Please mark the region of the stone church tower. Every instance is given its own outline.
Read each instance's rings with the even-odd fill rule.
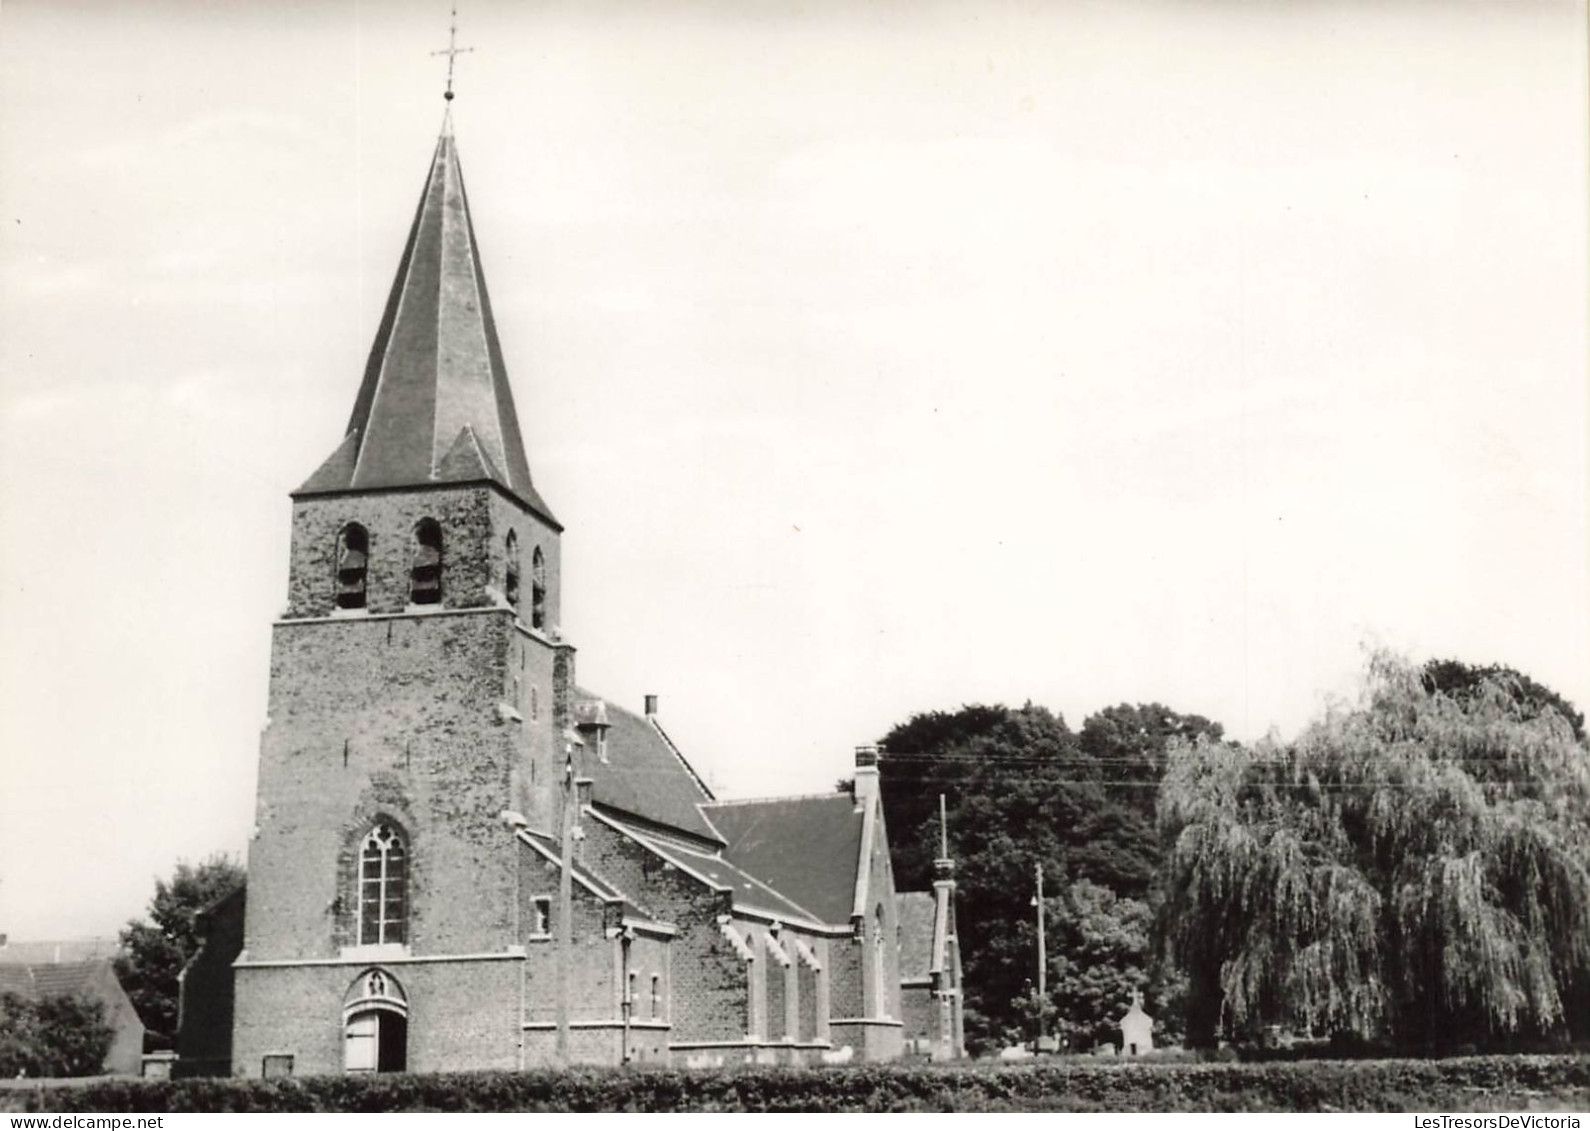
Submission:
[[[284,1041],[288,1031],[311,1020],[320,1033],[324,977],[346,982],[342,962],[403,958],[406,998],[461,1003],[449,1027],[416,1030],[406,1047],[420,1061],[447,1061],[446,1044],[518,1007],[517,969],[493,960],[518,942],[515,856],[502,850],[505,822],[519,815],[543,831],[558,828],[556,777],[563,767],[573,649],[558,641],[560,526],[533,485],[499,345],[453,137],[443,129],[342,444],[294,494],[288,608],[274,627],[268,717],[260,754],[256,827],[250,851],[244,958],[237,981],[239,1049],[297,1048],[301,1059],[309,1031]],[[476,956],[478,962],[417,962],[427,956]],[[326,1057],[341,1062],[333,1028]]]

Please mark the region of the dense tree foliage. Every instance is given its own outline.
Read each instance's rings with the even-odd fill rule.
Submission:
[[[1086,718],[1078,737],[1081,751],[1103,767],[1112,785],[1111,793],[1144,816],[1151,827],[1154,819],[1158,784],[1163,775],[1167,748],[1173,737],[1191,741],[1203,736],[1218,741],[1224,733],[1221,725],[1198,715],[1182,715],[1158,703],[1110,706]],[[1144,840],[1153,840],[1152,827],[1143,832]]]
[[[1590,1022],[1590,758],[1568,711],[1539,709],[1555,697],[1498,669],[1481,670],[1473,681],[1450,669],[1418,669],[1385,654],[1373,658],[1360,702],[1331,709],[1290,744],[1267,741],[1250,750],[1206,739],[1173,745],[1160,795],[1159,825],[1169,844],[1161,918],[1171,950],[1188,975],[1188,1037],[1197,1044],[1275,1024],[1315,1034],[1354,1034],[1417,1046],[1482,1042],[1504,1035],[1587,1034]]]
[[[1534,717],[1553,710],[1568,723],[1577,739],[1585,738],[1583,713],[1558,693],[1510,667],[1495,664],[1482,666],[1472,665],[1454,660],[1435,660],[1425,664],[1421,672],[1421,683],[1427,692],[1440,692],[1458,698],[1472,697],[1488,685],[1501,686],[1524,714]]]
[[[1114,1027],[1134,988],[1148,985],[1151,1004],[1160,979],[1153,977],[1149,903],[1158,860],[1158,844],[1150,817],[1155,780],[1167,740],[1178,734],[1219,734],[1218,726],[1196,716],[1181,716],[1158,704],[1114,707],[1087,720],[1080,736],[1049,710],[1029,704],[1021,708],[979,706],[917,715],[884,736],[880,774],[898,889],[923,890],[932,883],[932,861],[939,853],[938,797],[946,796],[951,856],[956,859],[969,1043],[985,1047],[1032,1033],[1038,1013],[1054,1016],[1053,1028],[1076,1044],[1120,1038]],[[1041,863],[1048,878],[1049,1002],[1030,1000],[1037,971],[1033,868]]]
[[[36,1001],[9,992],[0,997],[0,1078],[78,1077],[99,1074],[113,1038],[113,1030],[105,1019],[104,1004],[76,996],[48,996]]]
[[[199,911],[243,885],[245,871],[227,856],[213,856],[198,865],[179,863],[170,882],[157,880],[155,893],[148,907],[148,921],[132,920],[121,933],[122,953],[116,960],[116,972],[154,1042],[169,1042],[177,1030],[178,975],[200,945],[195,921]]]

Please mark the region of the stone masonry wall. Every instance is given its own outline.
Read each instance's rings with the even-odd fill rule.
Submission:
[[[335,605],[338,538],[343,526],[354,521],[366,527],[369,538],[365,607],[372,613],[402,612],[408,606],[415,526],[424,518],[435,518],[443,530],[443,606],[451,608],[480,608],[505,603],[506,551],[508,531],[516,532],[520,558],[519,614],[528,626],[531,622],[531,565],[536,547],[542,550],[547,581],[546,630],[549,634],[560,622],[561,557],[558,532],[490,486],[477,485],[304,497],[294,501],[287,618],[330,616]]]
[[[356,852],[364,833],[379,819],[396,821],[408,836],[410,873],[408,946],[416,953],[499,951],[512,943],[513,840],[502,819],[522,757],[520,724],[502,716],[503,680],[512,624],[507,611],[278,623],[273,641],[270,721],[262,740],[255,837],[250,847],[246,947],[252,959],[329,958],[357,940]]]

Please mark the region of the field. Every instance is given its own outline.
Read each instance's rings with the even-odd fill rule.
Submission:
[[[814,1069],[749,1068],[729,1071],[625,1070],[304,1078],[266,1081],[215,1079],[168,1082],[102,1079],[75,1084],[9,1081],[0,1090],[0,1110],[82,1112],[307,1111],[838,1111],[1087,1111],[1120,1112],[1264,1111],[1447,1112],[1505,1111],[1590,1112],[1590,1054],[1559,1056],[1487,1056],[1438,1060],[1304,1061],[1281,1063],[1107,1063],[1064,1061],[1022,1065],[872,1066]]]

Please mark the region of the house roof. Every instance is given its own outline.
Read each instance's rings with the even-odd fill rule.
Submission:
[[[24,964],[0,964],[0,994],[13,993],[31,1000],[34,990],[34,985],[31,966]]]
[[[489,481],[496,483],[557,525],[549,509],[534,489],[492,312],[449,117],[444,124],[342,443],[299,489],[298,495],[452,482]]]
[[[592,800],[601,807],[638,817],[649,823],[682,832],[716,846],[723,840],[699,806],[712,800],[711,792],[653,719],[634,714],[606,701],[605,763],[597,757],[594,747],[588,747],[581,768],[592,781]],[[576,689],[576,696],[587,701],[599,699],[590,692]]]
[[[895,895],[900,936],[899,970],[901,979],[925,979],[930,977],[935,967],[935,931],[937,914],[934,894],[925,892],[906,892]]]
[[[86,962],[38,965],[32,967],[35,991],[39,998],[93,993],[110,964],[105,959]]]
[[[82,995],[98,999],[104,996],[104,988],[108,985],[119,985],[109,959],[95,959],[90,961],[58,963],[0,964],[0,992],[16,993],[33,1000],[49,997]]]
[[[849,793],[837,793],[799,797],[719,802],[703,806],[708,817],[727,842],[724,855],[731,864],[760,878],[826,923],[841,924],[850,922],[861,859],[863,819]]]

